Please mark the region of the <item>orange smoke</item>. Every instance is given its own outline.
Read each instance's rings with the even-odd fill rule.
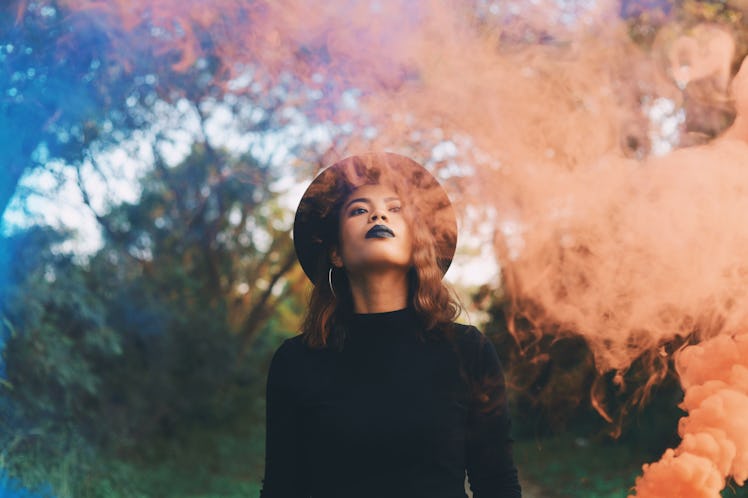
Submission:
[[[583,335],[593,349],[598,371],[625,370],[634,358],[678,336],[705,343],[682,354],[677,361],[688,394],[683,406],[691,412],[681,427],[684,443],[648,469],[638,491],[649,496],[713,496],[730,474],[740,483],[745,479],[744,446],[738,435],[747,433],[738,420],[748,412],[737,387],[716,389],[716,383],[745,382],[739,356],[718,357],[729,340],[744,348],[745,340],[726,336],[748,324],[748,223],[748,68],[732,81],[732,95],[739,115],[728,132],[713,142],[648,159],[656,142],[678,147],[685,121],[700,121],[698,109],[679,111],[686,90],[728,109],[707,129],[722,132],[733,112],[726,85],[736,49],[730,34],[712,26],[664,29],[647,52],[632,42],[625,24],[614,15],[614,2],[595,2],[593,10],[572,13],[573,22],[565,23],[562,7],[576,2],[533,2],[515,16],[499,1],[476,14],[477,2],[433,0],[351,1],[337,2],[212,0],[62,0],[82,18],[110,24],[123,61],[136,56],[146,43],[170,58],[172,70],[186,71],[202,56],[207,45],[222,61],[226,81],[253,67],[253,80],[297,82],[305,91],[288,96],[287,106],[302,109],[318,121],[357,125],[337,143],[326,163],[369,149],[395,150],[419,159],[434,157],[436,148],[447,143],[456,152],[433,165],[448,188],[453,188],[456,209],[471,205],[485,210],[494,228],[505,292],[538,332],[553,327]],[[707,350],[724,369],[698,377],[700,357],[693,351]],[[667,495],[656,494],[661,479],[696,485],[681,493],[670,483]],[[672,139],[649,117],[656,113],[670,122]],[[354,104],[343,104],[342,94],[353,89]],[[689,143],[706,143],[708,136],[689,137]],[[692,488],[713,494],[692,494]],[[533,309],[520,309],[528,301]]]
[[[748,382],[748,333],[737,336],[719,336],[697,345],[686,348],[677,356],[676,365],[686,397],[680,406],[690,414],[680,421],[679,433],[683,439],[678,448],[667,450],[660,461],[643,467],[644,473],[636,482],[636,498],[661,498],[678,497],[701,498],[718,498],[728,476],[732,476],[737,484],[742,486],[748,477]]]

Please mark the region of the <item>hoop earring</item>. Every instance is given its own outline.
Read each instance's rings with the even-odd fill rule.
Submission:
[[[332,273],[333,269],[332,265],[329,269],[328,275],[328,279],[329,287],[334,298],[336,298],[336,295],[333,287],[332,278]]]

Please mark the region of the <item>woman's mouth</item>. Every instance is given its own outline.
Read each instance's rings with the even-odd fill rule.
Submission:
[[[365,238],[395,238],[394,232],[390,228],[384,225],[378,224],[369,230],[366,234]]]

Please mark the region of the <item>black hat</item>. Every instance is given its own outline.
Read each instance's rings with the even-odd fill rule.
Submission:
[[[406,202],[411,203],[415,209],[417,222],[427,224],[433,237],[438,264],[444,275],[450,265],[455,251],[457,235],[456,217],[448,196],[434,176],[418,163],[404,156],[386,152],[356,155],[340,160],[320,173],[312,182],[303,195],[296,212],[293,230],[293,237],[296,253],[303,270],[315,285],[321,278],[325,278],[329,267],[328,248],[338,240],[338,215],[343,201],[360,185],[384,183],[390,184],[400,192]]]

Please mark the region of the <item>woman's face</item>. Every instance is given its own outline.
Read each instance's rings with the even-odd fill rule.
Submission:
[[[340,247],[333,251],[332,258],[333,264],[338,267],[345,267],[349,273],[360,273],[376,270],[400,268],[406,272],[411,265],[412,251],[411,231],[403,213],[402,201],[396,192],[388,186],[376,184],[360,186],[345,199],[340,212],[339,237]]]

